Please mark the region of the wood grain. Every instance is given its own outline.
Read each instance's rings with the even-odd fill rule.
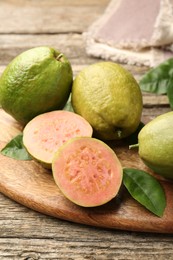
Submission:
[[[2,231],[9,230],[7,234],[7,232],[2,233],[0,251],[2,260],[8,260],[15,259],[19,260],[52,259],[74,259],[81,260],[85,259],[100,260],[109,259],[107,260],[140,259],[144,260],[153,259],[171,259],[173,251],[172,246],[173,235],[163,234],[152,234],[147,233],[143,234],[134,232],[125,232],[114,230],[103,229],[71,223],[42,215],[21,206],[12,207],[12,204],[10,200],[6,199],[6,209],[2,211],[2,218],[6,213],[7,222],[4,221],[4,226],[0,227]],[[10,215],[14,210],[16,215],[13,221],[15,226],[10,231]]]
[[[47,36],[46,34],[36,35],[27,34],[25,35],[15,34],[14,36],[13,34],[7,35],[1,35],[0,42],[1,40],[0,51],[0,65],[6,65],[15,57],[22,52],[26,50],[34,47],[43,46],[48,45],[46,46],[51,46],[59,50],[65,54],[71,62],[75,63],[76,65],[82,63],[84,64],[90,61],[91,64],[92,60],[93,59],[90,60],[85,51],[85,48],[83,36],[80,34],[75,33],[73,34],[55,34]]]
[[[147,260],[154,260],[152,259],[163,260],[165,259],[172,260],[173,249],[172,247],[173,235],[169,234],[165,234],[143,233],[104,229],[83,225],[73,223],[38,213],[23,206],[0,194],[0,255],[2,260],[9,260],[13,259],[17,260],[54,259],[68,259],[81,260],[85,259],[100,260],[121,260],[125,259],[130,260],[138,259]]]
[[[70,1],[39,1],[29,0],[25,1],[1,0],[0,3],[0,15],[1,19],[0,28],[0,33],[16,33],[23,33],[21,34],[30,33],[39,34],[46,33],[50,34],[55,33],[73,33],[77,32],[80,33],[87,29],[88,25],[98,18],[98,15],[103,13],[105,7],[109,2],[109,0],[100,0],[99,5],[97,1],[92,1],[90,0],[86,3],[82,5],[80,0]]]
[[[51,216],[70,221],[89,225],[110,228],[137,231],[144,231],[166,233],[173,233],[173,200],[173,184],[166,181],[161,181],[165,190],[167,199],[167,206],[163,217],[161,218],[156,217],[141,206],[128,195],[128,194],[123,187],[119,195],[109,203],[99,207],[93,208],[86,208],[80,207],[72,203],[63,196],[53,180],[51,172],[45,169],[38,163],[34,161],[19,161],[0,155],[1,167],[0,172],[1,176],[0,185],[0,191],[12,199],[32,209]],[[109,144],[115,151],[121,162],[123,167],[132,167],[142,169],[146,169],[135,150],[129,150],[128,147],[123,144],[119,144],[110,142]],[[4,135],[1,136],[1,148],[5,145],[5,141],[9,140],[11,136],[15,135],[21,130],[20,126],[14,120],[1,110],[0,117],[0,127]]]

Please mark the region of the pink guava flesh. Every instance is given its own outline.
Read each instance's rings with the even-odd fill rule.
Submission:
[[[97,139],[89,137],[77,137],[79,138],[74,138],[67,142],[59,149],[55,155],[53,160],[52,167],[53,175],[55,182],[64,195],[70,200],[76,204],[85,207],[92,207],[101,205],[106,203],[112,199],[116,196],[120,188],[122,181],[122,167],[116,155],[112,149],[107,145],[101,141]]]
[[[59,148],[60,146],[68,140],[74,137],[87,136],[92,136],[93,129],[90,125],[85,119],[78,115],[72,112],[60,110],[58,111],[54,111],[45,113],[38,116],[31,120],[25,127],[23,131],[23,141],[24,145],[30,154],[36,159],[47,164],[51,164],[54,154]]]

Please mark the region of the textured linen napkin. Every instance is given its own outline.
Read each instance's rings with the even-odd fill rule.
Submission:
[[[173,0],[112,0],[102,16],[89,27],[88,31],[84,33],[86,44],[86,50],[87,54],[109,60],[135,65],[143,65],[153,67],[173,56]]]

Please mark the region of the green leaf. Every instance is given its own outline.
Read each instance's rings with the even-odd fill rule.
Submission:
[[[147,72],[141,79],[139,82],[140,87],[142,91],[159,94],[167,94],[168,86],[171,84],[173,84],[173,58],[171,58],[160,64],[156,67]]]
[[[23,136],[21,133],[14,138],[1,150],[1,154],[2,154],[11,158],[13,158],[19,160],[32,160],[31,156],[28,153],[23,144]]]
[[[148,173],[144,171],[136,169],[130,168],[124,168],[123,171],[123,183],[133,198],[136,200],[150,211],[156,215],[160,217],[162,217],[163,214],[166,206],[166,198],[165,193],[160,183],[152,176]]]

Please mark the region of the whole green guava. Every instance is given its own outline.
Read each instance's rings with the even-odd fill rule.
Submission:
[[[122,139],[130,135],[135,132],[139,125],[141,117],[143,105],[142,104],[142,94],[139,86],[132,74],[130,72],[120,65],[112,62],[98,62],[83,69],[76,77],[72,86],[72,104],[74,111],[86,119],[90,123],[94,130],[94,135],[98,138],[104,140]]]
[[[138,136],[139,150],[139,154],[142,159],[146,165],[150,168],[156,173],[164,177],[169,179],[173,179],[173,111],[162,114],[157,117],[144,126],[140,132]]]
[[[3,109],[18,121],[24,125],[34,117],[42,113],[63,108],[69,97],[73,80],[73,75],[71,65],[66,56],[53,48],[45,46],[33,48],[22,53],[12,60],[12,62],[7,66],[0,79],[0,103]]]

